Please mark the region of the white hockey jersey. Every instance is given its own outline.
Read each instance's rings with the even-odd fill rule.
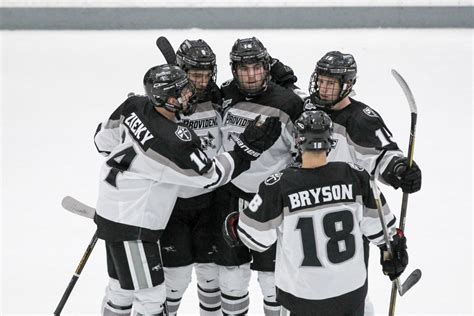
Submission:
[[[95,137],[95,143],[99,151],[109,156],[101,169],[96,219],[99,231],[99,237],[110,241],[129,240],[141,240],[156,241],[165,227],[177,197],[190,188],[214,188],[227,182],[241,172],[249,167],[249,162],[237,157],[233,152],[219,154],[213,159],[209,159],[203,151],[201,139],[190,128],[170,121],[157,112],[147,98],[142,96],[135,96],[127,99],[104,123],[99,125]]]
[[[403,157],[403,153],[392,139],[392,135],[379,114],[367,105],[354,99],[350,98],[350,105],[341,110],[335,111],[322,107],[318,107],[312,104],[307,100],[305,104],[305,110],[321,110],[326,112],[330,117],[334,125],[334,130],[333,137],[335,140],[335,146],[328,155],[328,161],[335,161],[352,162],[362,167],[370,173],[377,167],[376,173],[378,180],[386,184],[390,184],[385,174],[390,163],[394,158]]]
[[[266,251],[276,240],[277,244],[275,279],[279,301],[293,312],[304,315],[310,315],[309,311],[315,309],[322,315],[338,314],[336,306],[358,306],[365,297],[367,289],[366,245],[364,238],[377,245],[383,243],[383,234],[374,198],[369,183],[369,176],[366,171],[342,162],[331,162],[324,166],[312,169],[288,168],[267,178],[260,186],[258,192],[245,210],[241,212],[238,228],[239,237],[248,247],[257,251]],[[383,213],[391,236],[395,233],[395,217],[390,211],[382,194]]]

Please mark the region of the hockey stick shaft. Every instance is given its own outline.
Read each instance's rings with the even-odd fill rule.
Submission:
[[[408,85],[404,79],[396,70],[392,69],[391,73],[402,89],[405,95],[409,105],[411,114],[410,134],[408,150],[408,164],[410,168],[413,163],[414,148],[417,119],[417,106],[413,95]],[[408,200],[408,193],[403,193],[402,200],[400,219],[400,224],[399,228],[403,231],[405,230],[407,210]],[[391,296],[390,300],[389,313],[390,316],[394,315],[395,311],[397,292],[396,286],[392,284]]]
[[[75,271],[75,272],[68,285],[59,303],[54,312],[54,315],[60,315],[62,310],[64,307],[76,283],[79,278],[82,271],[98,239],[98,235],[97,230],[93,236]]]
[[[392,259],[393,254],[388,233],[388,229],[385,220],[382,208],[380,193],[374,176],[376,175],[372,174],[370,180],[372,190],[375,200],[379,218],[381,225],[383,233],[384,239],[387,249],[389,259]],[[392,282],[401,294],[402,292],[402,288],[398,277]]]
[[[162,36],[160,36],[156,41],[156,45],[161,52],[165,59],[167,64],[171,64],[176,65],[176,55],[174,50],[172,46],[166,37]]]

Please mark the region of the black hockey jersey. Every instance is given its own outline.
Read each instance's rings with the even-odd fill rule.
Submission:
[[[248,247],[257,251],[266,251],[276,240],[277,246],[275,276],[278,298],[282,305],[299,315],[341,315],[357,306],[364,300],[367,289],[367,268],[365,262],[364,236],[376,245],[383,243],[383,234],[373,194],[370,188],[369,175],[365,170],[342,162],[331,162],[315,169],[288,168],[269,177],[260,184],[259,190],[245,210],[241,212],[238,228],[239,237]],[[395,217],[390,211],[382,194],[383,213],[391,236],[395,233]]]
[[[154,109],[154,105],[149,102],[146,96],[134,96],[129,98],[113,113],[109,119],[99,125],[95,137],[95,143],[98,150],[109,157],[101,169],[96,219],[98,225],[99,237],[110,241],[129,240],[139,240],[156,241],[165,227],[177,197],[189,188],[214,188],[227,182],[233,177],[249,167],[249,162],[243,160],[231,152],[221,154],[212,159],[208,158],[202,149],[201,139],[189,128],[168,120]]]
[[[324,110],[330,117],[334,124],[334,130],[333,137],[335,140],[335,148],[328,154],[328,161],[335,161],[352,162],[362,167],[370,173],[377,167],[377,174],[379,180],[387,184],[382,175],[390,162],[395,157],[402,157],[403,153],[392,139],[392,135],[379,114],[367,105],[363,103],[350,98],[351,104],[341,110],[335,111],[325,108],[316,107],[310,103],[305,103],[305,110],[312,109]]]
[[[247,193],[255,193],[258,188],[258,184],[262,181],[269,175],[287,167],[292,159],[292,154],[295,150],[293,131],[294,127],[293,122],[301,113],[303,109],[303,101],[290,90],[279,86],[274,83],[269,82],[265,92],[255,97],[249,98],[241,94],[233,79],[223,84],[221,88],[223,99],[223,107],[222,146],[223,150],[227,151],[232,149],[235,143],[235,139],[243,132],[249,121],[254,120],[259,114],[263,119],[270,116],[279,117],[282,127],[281,135],[271,148],[263,153],[258,160],[252,162],[250,169],[233,180],[232,183],[241,190]]]

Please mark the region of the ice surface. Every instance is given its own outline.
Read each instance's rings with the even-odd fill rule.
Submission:
[[[63,196],[71,195],[93,206],[97,197],[98,171],[103,158],[97,153],[92,140],[97,124],[106,118],[125,98],[130,91],[142,92],[142,76],[150,66],[165,62],[153,43],[159,35],[167,36],[175,47],[185,38],[203,38],[213,47],[218,57],[218,83],[231,77],[228,61],[228,53],[235,39],[254,35],[260,38],[272,55],[292,66],[299,78],[298,84],[307,90],[309,77],[317,60],[329,49],[353,53],[359,66],[356,98],[374,107],[383,117],[401,148],[406,152],[409,135],[409,108],[402,91],[390,74],[390,69],[396,68],[409,83],[418,104],[419,115],[414,158],[423,170],[423,190],[409,198],[406,230],[410,257],[409,271],[419,267],[423,272],[423,279],[402,298],[398,298],[397,311],[401,314],[470,314],[472,298],[472,140],[473,34],[471,29],[407,29],[305,30],[207,31],[195,29],[191,30],[119,31],[1,31],[1,77],[2,239],[2,314],[52,314],[96,228],[92,222],[62,210],[60,203]],[[98,314],[107,278],[103,242],[99,241],[64,310],[64,315]],[[370,266],[369,293],[378,314],[387,315],[391,283],[381,273],[378,249],[372,247]],[[197,315],[197,296],[194,280],[182,301],[180,315]],[[263,314],[260,290],[254,276],[251,285],[251,315]],[[382,187],[395,213],[399,214],[402,192]]]

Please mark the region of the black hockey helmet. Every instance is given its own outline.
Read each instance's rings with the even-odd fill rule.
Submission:
[[[202,70],[211,70],[211,79],[215,82],[217,73],[216,56],[209,45],[202,39],[196,40],[185,40],[179,47],[176,53],[176,57],[177,63],[183,70],[188,71],[193,69]]]
[[[345,54],[338,51],[332,51],[325,54],[317,63],[314,71],[311,77],[309,85],[309,91],[311,100],[314,104],[330,108],[349,95],[356,81],[357,67],[354,57],[350,54]],[[318,85],[319,76],[325,76],[338,79],[341,90],[338,96],[335,100],[325,100],[320,97],[320,88]]]
[[[271,59],[264,45],[256,38],[252,37],[253,38],[237,39],[235,42],[230,53],[230,63],[234,79],[240,91],[247,96],[256,96],[264,91],[270,78],[270,67]],[[262,63],[264,68],[265,74],[264,80],[261,86],[257,87],[254,89],[243,88],[240,82],[240,80],[237,74],[237,66],[245,64],[253,64],[256,63]]]
[[[322,111],[319,110],[315,111],[304,111],[295,122],[296,132],[295,138],[296,144],[301,152],[308,151],[324,150],[329,153],[329,152],[333,147],[334,141],[332,137],[333,133],[333,125],[332,121],[328,115]]]
[[[187,75],[180,67],[168,64],[151,67],[146,73],[143,80],[145,91],[150,101],[156,106],[163,107],[167,110],[178,114],[181,113],[188,115],[195,111],[195,107],[192,103],[188,101],[194,93],[194,87],[188,80]],[[168,97],[175,97],[179,104],[172,104],[168,102]]]

